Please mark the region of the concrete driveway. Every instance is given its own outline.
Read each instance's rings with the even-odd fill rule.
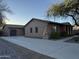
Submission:
[[[13,42],[8,41],[10,39],[12,40],[11,38],[8,39],[8,37],[6,37],[6,39],[3,39],[3,38],[2,39],[0,38],[0,59],[55,59],[47,56],[45,55],[40,54],[35,52],[29,49],[25,48],[17,44],[17,45]],[[17,39],[17,36],[16,39]],[[8,39],[8,40],[7,40]]]
[[[40,39],[31,38],[21,37],[2,37],[3,39],[12,43],[16,44],[25,48],[27,48],[32,51],[34,51],[40,54],[54,58],[59,59],[79,59],[79,44],[71,43],[69,43],[57,41],[46,40]],[[44,58],[43,57],[43,59],[44,59]]]

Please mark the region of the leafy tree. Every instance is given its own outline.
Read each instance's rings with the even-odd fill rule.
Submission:
[[[79,25],[79,0],[64,0],[64,2],[57,4],[52,5],[52,6],[48,9],[47,14],[48,17],[57,16],[55,17],[59,16],[60,18],[60,16],[65,17],[70,17],[68,16],[72,17],[75,23],[75,25]]]
[[[5,20],[3,19],[6,19],[5,12],[12,12],[9,10],[9,6],[8,8],[7,3],[6,5],[4,0],[0,0],[0,26],[3,26],[5,24]]]

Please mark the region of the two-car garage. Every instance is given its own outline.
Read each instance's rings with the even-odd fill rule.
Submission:
[[[17,31],[15,30],[10,30],[10,36],[16,36],[17,35]]]
[[[13,25],[9,24],[11,25],[8,24],[6,25],[5,25],[3,29],[4,31],[4,35],[7,36],[23,36],[24,34],[23,26],[21,25]]]

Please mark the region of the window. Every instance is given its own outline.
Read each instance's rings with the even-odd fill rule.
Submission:
[[[30,33],[32,33],[32,28],[30,28]]]
[[[35,27],[35,32],[38,33],[38,27]]]

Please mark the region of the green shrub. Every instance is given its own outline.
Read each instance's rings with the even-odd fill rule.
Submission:
[[[61,37],[67,37],[68,35],[68,33],[66,32],[61,32]]]
[[[60,33],[56,32],[52,32],[50,35],[50,39],[54,38],[55,39],[59,39],[60,37]]]

